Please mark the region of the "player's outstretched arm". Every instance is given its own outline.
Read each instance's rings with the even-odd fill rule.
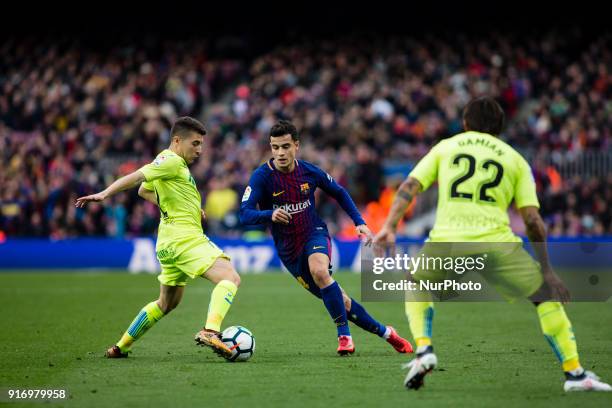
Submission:
[[[547,241],[547,236],[545,224],[540,215],[537,207],[533,206],[518,208],[526,227],[526,232],[529,239],[532,242],[537,259],[542,269],[543,278],[550,288],[552,297],[566,304],[570,299],[570,295],[568,290],[558,276],[554,272],[550,263],[548,253],[546,241]]]
[[[391,245],[395,243],[395,235],[398,224],[411,202],[422,190],[422,185],[415,177],[408,177],[399,187],[391,207],[390,212],[382,228],[374,238],[374,244],[389,244]]]
[[[104,190],[98,193],[86,196],[80,197],[76,200],[75,205],[76,207],[81,208],[85,206],[89,202],[99,202],[105,200],[105,199],[114,195],[119,192],[132,188],[145,181],[145,175],[139,170],[120,178],[114,182]]]

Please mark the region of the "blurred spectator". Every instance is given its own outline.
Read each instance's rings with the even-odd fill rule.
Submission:
[[[158,220],[157,208],[129,192],[106,204],[74,209],[74,198],[100,189],[117,177],[139,167],[168,145],[169,127],[179,114],[203,117],[209,132],[203,154],[191,170],[205,202],[209,232],[222,235],[239,234],[235,210],[251,171],[270,156],[267,133],[277,118],[291,118],[302,133],[300,158],[318,164],[349,190],[359,206],[375,225],[390,194],[386,170],[395,163],[403,163],[408,171],[437,141],[461,131],[461,109],[471,97],[489,93],[499,99],[508,114],[504,139],[531,158],[543,213],[552,235],[612,235],[609,205],[612,201],[611,146],[612,112],[611,35],[585,36],[577,29],[536,35],[493,34],[487,39],[458,35],[452,36],[345,38],[301,42],[275,48],[248,61],[216,57],[205,39],[135,43],[95,50],[74,40],[11,39],[0,46],[0,231],[9,236],[66,237],[96,235],[123,237],[153,234]],[[567,177],[558,164],[566,159],[583,160],[593,150],[603,156],[597,171]],[[317,203],[333,234],[349,231],[341,209],[322,193]]]
[[[211,188],[206,197],[206,202],[205,206],[206,218],[210,233],[215,234],[222,233],[224,229],[236,228],[236,218],[235,211],[238,208],[238,195],[236,191],[232,189],[229,184],[228,179],[224,177],[219,178],[213,178],[210,183]],[[226,218],[231,211],[234,211],[231,218]]]

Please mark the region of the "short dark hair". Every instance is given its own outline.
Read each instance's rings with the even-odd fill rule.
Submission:
[[[280,120],[275,124],[273,125],[270,131],[270,137],[280,137],[289,134],[294,142],[299,140],[299,135],[296,127],[290,121],[286,120]]]
[[[185,138],[189,136],[193,133],[196,133],[203,136],[207,134],[206,130],[203,123],[192,117],[185,116],[177,119],[174,123],[171,130],[170,135],[171,138],[177,136],[181,138]]]
[[[495,135],[499,135],[503,129],[505,117],[504,111],[498,102],[494,99],[490,97],[479,97],[470,101],[465,108],[463,114],[463,119],[467,130]]]

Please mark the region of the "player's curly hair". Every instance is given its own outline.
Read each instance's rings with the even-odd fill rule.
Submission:
[[[490,97],[480,97],[472,100],[466,105],[463,114],[463,118],[466,130],[474,131],[494,135],[499,135],[504,127],[505,115],[503,109],[496,100]]]
[[[275,124],[273,125],[270,131],[270,137],[280,137],[289,134],[291,135],[293,141],[299,141],[299,135],[296,127],[290,121],[286,120],[280,120]]]
[[[179,117],[174,123],[171,130],[170,135],[172,137],[177,136],[182,139],[187,137],[191,135],[192,133],[196,133],[203,136],[207,134],[204,124],[194,118],[187,116]]]

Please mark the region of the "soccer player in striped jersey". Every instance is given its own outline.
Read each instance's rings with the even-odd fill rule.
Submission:
[[[517,250],[511,253],[498,256],[487,277],[507,299],[528,298],[535,305],[543,333],[559,360],[566,377],[564,391],[581,391],[585,390],[612,391],[611,387],[589,371],[585,371],[580,363],[573,330],[562,304],[569,301],[569,291],[553,270],[548,257],[545,225],[539,213],[539,204],[530,166],[518,152],[497,137],[503,131],[504,113],[500,105],[492,98],[482,97],[470,101],[463,112],[464,132],[442,141],[432,148],[419,162],[399,188],[385,224],[375,238],[375,245],[394,245],[397,223],[414,197],[437,181],[439,190],[435,225],[429,235],[428,243],[450,242],[455,243],[473,242],[484,243],[518,243]],[[437,365],[437,358],[433,352],[431,327],[434,313],[432,301],[410,301],[405,304],[409,324],[417,345],[417,358],[406,365],[409,370],[404,383],[407,388],[417,389],[423,385],[423,377]],[[522,240],[511,231],[507,210],[513,200],[522,217],[529,240],[533,243],[538,263],[521,247]]]
[[[348,193],[331,176],[312,164],[295,158],[299,147],[299,137],[296,127],[289,121],[281,120],[270,129],[270,142],[273,158],[262,165],[253,173],[243,195],[240,212],[241,223],[245,225],[269,224],[280,259],[289,271],[303,287],[322,300],[337,328],[339,346],[336,351],[342,356],[356,351],[351,337],[348,321],[383,338],[400,353],[413,352],[410,343],[398,335],[392,327],[383,325],[369,315],[365,308],[347,294],[332,277],[330,271],[331,243],[326,224],[320,219],[315,208],[315,191],[318,187],[336,199],[344,211],[351,217],[359,234],[366,237],[367,243],[371,242],[372,235]]]

